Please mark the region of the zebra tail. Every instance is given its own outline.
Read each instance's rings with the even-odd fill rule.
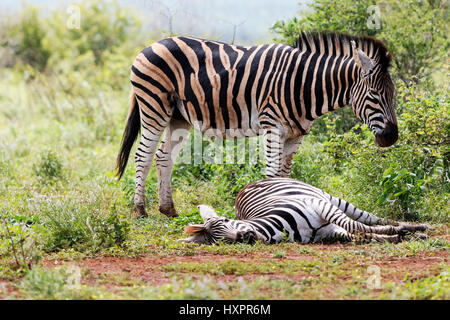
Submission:
[[[125,170],[128,160],[130,152],[134,143],[135,142],[140,131],[140,115],[136,97],[134,91],[131,94],[131,102],[126,125],[123,135],[122,140],[120,151],[117,157],[116,168],[117,172],[116,175],[118,178],[120,180]]]

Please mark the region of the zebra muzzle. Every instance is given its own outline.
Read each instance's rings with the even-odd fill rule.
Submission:
[[[388,147],[394,144],[398,139],[398,126],[390,121],[387,121],[386,125],[384,129],[380,134],[376,134],[375,136],[375,140],[378,146],[383,147]]]
[[[244,243],[253,244],[258,240],[257,237],[256,233],[252,231],[247,231],[245,232],[238,232],[236,236],[236,242],[240,242]]]

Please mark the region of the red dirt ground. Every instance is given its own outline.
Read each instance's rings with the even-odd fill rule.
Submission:
[[[85,259],[75,262],[66,262],[69,264],[75,264],[83,269],[88,270],[88,275],[84,278],[85,284],[94,285],[100,279],[105,277],[105,275],[125,275],[126,280],[136,280],[147,285],[161,285],[169,282],[171,275],[166,272],[157,270],[158,267],[173,263],[192,262],[198,263],[205,262],[219,262],[231,259],[239,261],[255,262],[267,259],[277,259],[270,255],[266,255],[259,253],[235,255],[219,255],[207,252],[190,256],[177,256],[157,257],[145,256],[133,258],[102,257],[91,259]],[[389,272],[383,272],[383,280],[402,281],[407,273],[409,279],[416,279],[426,276],[430,276],[429,269],[433,266],[443,263],[448,264],[448,252],[444,250],[439,251],[434,251],[432,256],[429,252],[421,252],[412,256],[400,257],[387,257],[381,260],[372,259],[370,262],[378,266],[382,269],[389,269]],[[279,279],[288,278],[294,280],[311,276],[307,273],[302,274],[300,271],[294,276],[281,274],[261,274],[229,275],[212,275],[216,279],[224,281],[232,281],[239,277],[246,279],[252,279],[263,275],[273,279]],[[313,255],[294,253],[287,253],[283,260],[314,260],[319,258]],[[345,248],[345,245],[339,244],[333,245],[318,245],[313,248],[327,252]],[[49,267],[55,266],[55,261],[45,261],[45,265]]]
[[[82,284],[93,286],[101,285],[114,290],[114,287],[131,285],[136,283],[154,286],[169,283],[174,273],[157,270],[162,266],[173,263],[186,262],[218,262],[231,259],[246,262],[254,262],[275,259],[272,254],[265,254],[260,252],[235,255],[219,255],[204,251],[191,256],[167,256],[163,257],[145,256],[132,258],[128,257],[101,257],[69,261],[45,260],[41,261],[41,265],[50,268],[66,265],[76,265],[82,269]],[[419,252],[411,256],[394,256],[381,258],[366,257],[364,262],[380,266],[382,273],[383,282],[388,281],[401,282],[405,280],[405,275],[408,275],[408,279],[413,280],[431,276],[430,271],[441,263],[448,264],[448,250]],[[312,276],[308,273],[300,270],[293,275],[279,274],[263,274],[253,273],[241,275],[210,275],[219,281],[232,281],[240,278],[249,281],[263,275],[272,279],[279,279],[300,280]],[[331,253],[352,248],[349,244],[318,244],[313,247],[315,253],[319,250],[325,254],[325,259],[329,259]],[[281,260],[314,260],[323,258],[313,254],[303,254],[288,251]],[[0,279],[0,299],[4,298],[17,291],[13,282]],[[350,275],[335,279],[343,281],[352,279]],[[202,274],[190,274],[194,279],[203,277]],[[355,268],[359,266],[355,263]]]

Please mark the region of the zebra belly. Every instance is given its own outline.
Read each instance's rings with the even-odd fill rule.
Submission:
[[[203,134],[210,137],[227,138],[255,137],[263,134],[263,131],[259,123],[257,113],[256,107],[252,107],[250,115],[250,122],[246,116],[238,125],[235,121],[231,126],[227,127],[223,119],[223,107],[216,106],[212,109],[206,101],[201,107],[202,113],[200,117],[196,116],[196,111],[191,101],[178,99],[177,107],[184,119]],[[226,110],[224,111],[228,113],[230,111]]]
[[[307,244],[308,243],[315,242],[319,240],[327,237],[328,232],[324,232],[319,230],[317,233],[312,229],[308,227],[301,227],[295,230],[289,227],[280,230],[278,229],[274,230],[274,234],[270,236],[268,242],[271,243],[278,243],[281,241],[286,240],[286,235],[289,242],[299,242]]]
[[[248,221],[259,229],[261,233],[266,235],[268,242],[275,243],[282,241],[287,235],[287,240],[291,242],[298,241],[304,243],[309,243],[314,241],[322,228],[328,222],[321,218],[314,212],[307,210],[298,211],[298,209],[288,208],[281,203],[278,208],[274,208],[268,212],[262,217],[254,219]]]
[[[297,230],[300,237],[299,241],[303,243],[310,243],[316,241],[317,235],[325,224],[328,222],[321,218],[314,212],[302,210],[302,215],[297,217],[296,218],[297,226]]]
[[[316,242],[324,240],[329,239],[336,236],[336,234],[346,234],[347,232],[346,230],[338,226],[333,224],[328,224],[330,225],[325,226],[316,232],[313,242]]]

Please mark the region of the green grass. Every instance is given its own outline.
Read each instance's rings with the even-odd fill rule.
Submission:
[[[84,285],[78,281],[79,275],[84,272],[72,267],[61,267],[50,270],[36,268],[27,274],[20,283],[18,294],[9,298],[44,299],[319,299],[324,298],[357,299],[448,299],[450,294],[448,274],[448,267],[443,269],[436,275],[402,283],[384,282],[380,288],[373,290],[366,287],[366,278],[360,274],[356,274],[352,279],[339,281],[330,274],[326,280],[312,276],[306,276],[294,280],[293,278],[275,279],[261,275],[248,279],[241,277],[228,281],[218,280],[210,275],[196,276],[172,276],[166,284],[155,286],[150,286],[134,281],[123,280],[119,277],[109,276],[107,280],[95,287]],[[115,290],[110,289],[112,283],[116,284]]]

